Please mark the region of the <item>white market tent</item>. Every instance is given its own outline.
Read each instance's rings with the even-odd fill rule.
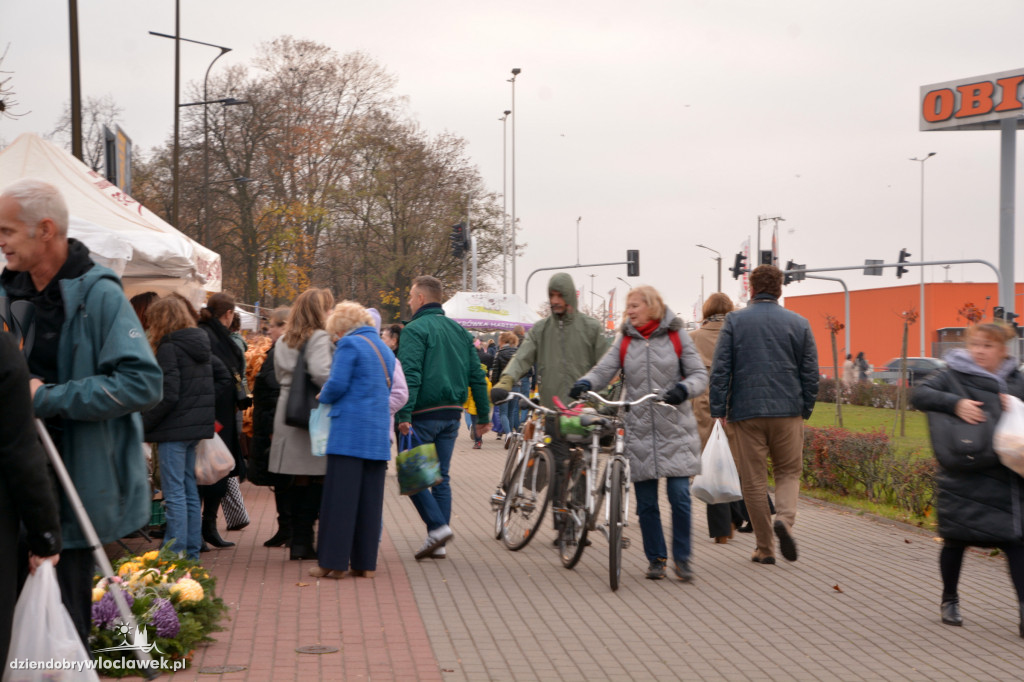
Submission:
[[[78,239],[88,246],[95,260],[112,269],[121,276],[128,296],[151,290],[161,294],[175,290],[198,303],[205,302],[205,292],[221,291],[222,277],[220,256],[180,232],[60,147],[34,134],[25,133],[0,153],[0,190],[18,180],[31,177],[51,183],[60,189],[69,207],[69,236]],[[0,267],[5,262],[0,254]]]
[[[540,319],[518,295],[483,292],[458,292],[442,306],[446,315],[468,330],[481,331],[494,331],[511,330],[517,325],[522,325],[527,331]]]

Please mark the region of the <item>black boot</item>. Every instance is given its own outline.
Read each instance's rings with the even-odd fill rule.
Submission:
[[[1019,613],[1020,617],[1019,630],[1019,634],[1021,638],[1024,638],[1024,602],[1019,603]]]
[[[314,526],[319,513],[322,484],[312,482],[307,485],[294,486],[292,493],[291,508],[292,541],[290,547],[290,560],[316,559]]]
[[[202,534],[203,540],[213,547],[221,548],[232,547],[235,543],[224,540],[219,534],[216,525],[216,517],[212,518],[203,518],[202,523]]]
[[[265,547],[273,547],[290,546],[292,537],[291,506],[291,494],[292,487],[275,487],[275,500],[278,516],[278,529],[274,536],[263,543]]]

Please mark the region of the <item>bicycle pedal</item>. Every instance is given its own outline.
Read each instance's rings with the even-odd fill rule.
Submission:
[[[630,544],[630,539],[627,537],[623,537],[621,541],[621,545],[623,549],[625,549],[629,548]]]
[[[498,508],[502,507],[504,502],[505,496],[497,493],[491,496],[490,501],[492,508]]]

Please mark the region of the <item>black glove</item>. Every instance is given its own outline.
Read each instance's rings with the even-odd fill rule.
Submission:
[[[688,397],[688,391],[686,387],[683,383],[678,383],[664,395],[664,402],[670,405],[678,405],[684,402]]]
[[[502,402],[508,398],[509,391],[503,388],[499,387],[493,387],[490,393],[490,399],[493,404],[496,404]]]
[[[590,382],[586,380],[578,380],[572,387],[569,392],[569,397],[574,400],[578,399],[584,393],[591,390],[592,386]]]

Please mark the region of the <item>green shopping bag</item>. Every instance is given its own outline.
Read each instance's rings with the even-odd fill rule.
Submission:
[[[414,430],[410,427],[410,432],[400,438],[400,451],[396,458],[397,468],[397,476],[400,488],[400,495],[412,495],[438,484],[442,481],[439,462],[434,443],[420,443],[414,446]]]

